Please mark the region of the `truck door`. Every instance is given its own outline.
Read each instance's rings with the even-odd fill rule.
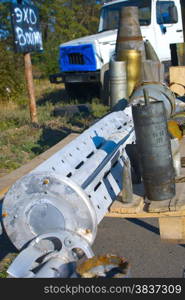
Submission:
[[[156,1],[156,7],[154,16],[156,24],[155,29],[155,39],[156,49],[158,54],[161,61],[167,61],[171,59],[170,46],[168,46],[172,43],[176,43],[183,42],[182,19],[181,14],[181,10],[179,0],[175,1]]]

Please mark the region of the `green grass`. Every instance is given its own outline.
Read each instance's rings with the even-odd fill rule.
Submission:
[[[91,106],[93,117],[98,118],[102,117],[104,115],[109,111],[109,107],[102,104],[99,99],[94,99],[92,102]]]
[[[8,276],[7,270],[10,265],[14,259],[17,255],[17,253],[11,253],[7,255],[0,263],[0,279],[3,278],[7,278]]]
[[[46,80],[44,81],[38,80],[40,81],[35,81],[35,87],[37,102],[37,111],[39,123],[38,128],[31,125],[28,105],[17,105],[10,103],[6,104],[0,104],[0,177],[10,172],[31,160],[36,156],[54,145],[61,140],[71,132],[76,132],[80,133],[84,130],[89,127],[94,120],[104,115],[108,112],[108,106],[101,104],[99,99],[93,99],[91,103],[91,113],[89,116],[85,116],[81,113],[77,114],[72,117],[66,117],[54,116],[53,112],[55,108],[60,106],[80,103],[77,99],[68,100],[62,86],[57,85],[57,86],[49,84]]]
[[[7,278],[7,270],[9,266],[9,265],[10,264],[6,263],[3,268],[1,272],[0,273],[0,278]]]

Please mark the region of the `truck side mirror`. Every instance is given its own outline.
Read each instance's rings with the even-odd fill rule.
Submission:
[[[169,5],[169,13],[171,21],[171,23],[177,23],[178,21],[178,15],[177,8],[174,4],[173,6],[170,7]]]
[[[165,26],[162,24],[161,23],[160,28],[162,33],[165,34],[167,30]]]

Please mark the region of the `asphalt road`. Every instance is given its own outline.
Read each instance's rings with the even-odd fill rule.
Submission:
[[[109,254],[114,254],[125,257],[131,265],[131,278],[180,278],[184,277],[185,263],[185,245],[180,245],[162,242],[160,239],[158,223],[158,218],[144,219],[129,219],[113,218],[105,217],[99,225],[97,237],[93,245],[93,249],[96,255]]]
[[[125,219],[105,217],[98,226],[98,232],[93,247],[94,252],[96,255],[109,254],[114,254],[125,257],[131,265],[131,278],[181,278],[184,276],[185,264],[185,245],[180,245],[165,243],[160,240],[158,225],[158,219]],[[0,235],[0,271],[3,267],[3,258],[12,256],[15,251],[15,249],[9,241],[8,237]]]

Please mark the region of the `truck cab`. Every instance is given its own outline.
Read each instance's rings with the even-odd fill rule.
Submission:
[[[76,90],[77,92],[80,88],[89,87],[93,84],[97,84],[101,88],[105,80],[105,74],[107,70],[107,66],[111,58],[115,53],[115,48],[116,44],[119,20],[119,11],[124,6],[138,6],[139,12],[139,21],[142,35],[144,40],[149,40],[156,52],[161,62],[171,61],[170,44],[183,42],[183,33],[180,0],[170,0],[166,1],[154,0],[118,0],[105,3],[100,10],[100,19],[98,33],[93,35],[80,38],[64,43],[59,46],[59,61],[60,73],[51,75],[49,80],[54,83],[59,83],[63,82],[68,92]]]

